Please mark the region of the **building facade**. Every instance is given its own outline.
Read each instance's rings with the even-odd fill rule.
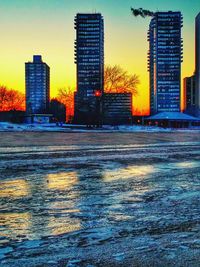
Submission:
[[[131,124],[132,122],[132,94],[130,93],[105,93],[103,96],[103,124],[117,125],[124,124]]]
[[[200,13],[196,16],[195,21],[195,66],[196,90],[197,93],[196,98],[196,102],[197,114],[200,118]]]
[[[52,118],[53,122],[57,122],[55,123],[61,122],[65,122],[66,120],[66,106],[62,103],[60,102],[56,99],[52,99],[50,102],[50,106],[49,110],[50,112],[53,116]]]
[[[182,16],[180,12],[175,12],[169,11],[167,12],[156,12],[153,17],[151,21],[149,26],[148,37],[149,44],[148,61],[149,81],[150,89],[150,111],[152,115],[159,112],[180,112],[181,79],[182,48],[181,27],[182,29]]]
[[[25,63],[25,68],[26,90],[26,113],[29,114],[43,114],[48,113],[49,109],[50,87],[50,69],[48,65],[42,61],[42,57],[39,55],[34,55],[33,58],[33,62],[29,62]]]
[[[190,77],[185,77],[183,81],[184,91],[185,108],[186,112],[193,114],[195,114],[196,106],[196,92],[195,79],[195,75],[194,75]]]
[[[80,121],[81,120],[84,122],[89,113],[94,115],[96,108],[96,102],[95,91],[99,90],[101,94],[103,94],[104,84],[104,23],[102,15],[99,12],[94,14],[77,14],[75,18],[76,39],[75,44],[75,62],[77,70],[77,91],[75,95],[75,118]]]

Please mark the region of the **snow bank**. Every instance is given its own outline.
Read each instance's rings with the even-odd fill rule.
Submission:
[[[17,124],[6,122],[0,122],[0,131],[14,131],[12,132],[19,131],[62,131],[63,128],[61,127],[55,126],[57,125],[53,123],[51,124]]]
[[[187,132],[195,131],[199,131],[200,133],[200,127],[193,128],[177,129],[167,128],[163,128],[155,126],[130,125],[126,125],[114,126],[105,125],[101,128],[99,129],[93,128],[89,129],[85,126],[81,125],[63,124],[63,126],[58,127],[55,123],[41,124],[17,124],[6,122],[0,122],[0,132],[5,131],[13,132],[26,131],[42,131],[49,132],[47,131],[56,132],[109,132],[162,132],[183,131],[189,131]]]

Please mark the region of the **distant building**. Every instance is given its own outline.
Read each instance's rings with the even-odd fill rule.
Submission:
[[[152,125],[160,126],[166,128],[185,128],[195,126],[199,126],[200,124],[200,118],[195,117],[179,112],[162,112],[157,114],[156,114],[149,117],[145,118],[145,123],[149,123],[147,124]]]
[[[198,110],[198,114],[197,114],[200,118],[200,13],[196,16],[195,23],[195,66],[196,84],[196,93],[197,91],[196,100],[196,107]]]
[[[11,111],[1,111],[0,114],[0,122],[6,122],[19,123],[23,123],[25,119],[25,111],[9,110]]]
[[[66,120],[66,108],[64,104],[60,102],[56,99],[52,99],[50,103],[50,109],[49,109],[51,114],[53,115],[52,120],[55,122],[65,122]]]
[[[77,66],[77,92],[75,95],[75,121],[82,123],[86,123],[87,118],[88,114],[95,117],[96,107],[96,102],[95,91],[98,90],[103,94],[104,84],[104,24],[102,15],[99,12],[94,14],[77,14],[75,18],[76,39],[75,44],[75,63]]]
[[[195,110],[196,104],[195,106],[196,97],[195,80],[195,75],[192,75],[194,76],[184,78],[183,83],[184,89],[185,107],[185,111],[191,114],[195,115]]]
[[[182,49],[181,26],[182,28],[182,16],[180,12],[175,12],[169,11],[167,12],[156,12],[150,23],[148,35],[149,47],[148,64],[148,68],[150,75],[150,111],[152,115],[159,112],[179,112],[180,110],[181,75]]]
[[[50,86],[50,69],[48,65],[42,61],[42,57],[39,55],[34,55],[33,58],[33,62],[29,62],[25,63],[25,68],[26,90],[26,113],[29,114],[43,114],[48,113],[49,108]]]
[[[42,124],[48,124],[52,119],[53,115],[51,114],[29,114],[25,116],[25,122],[27,123]]]
[[[103,124],[117,125],[124,124],[131,124],[132,122],[132,94],[130,93],[105,93],[103,96]]]

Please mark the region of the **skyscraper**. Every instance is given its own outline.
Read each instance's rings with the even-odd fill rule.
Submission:
[[[196,93],[197,91],[196,100],[196,107],[198,110],[198,115],[200,118],[200,13],[196,16],[195,23],[195,67],[196,85]]]
[[[104,24],[102,15],[99,12],[94,14],[77,14],[75,18],[76,39],[75,44],[75,63],[77,66],[77,92],[75,96],[75,116],[78,120],[82,117],[82,121],[86,120],[88,115],[95,116],[96,102],[95,91],[99,91],[102,95],[104,86]]]
[[[156,12],[153,17],[150,23],[148,35],[149,46],[148,61],[148,67],[150,78],[150,109],[152,115],[158,112],[179,112],[180,110],[181,75],[182,49],[181,26],[182,28],[182,16],[180,12],[175,12],[170,11],[166,12]]]
[[[50,69],[48,65],[42,61],[42,57],[39,55],[34,55],[33,58],[33,62],[29,62],[25,63],[25,68],[26,90],[26,112],[29,114],[36,114],[40,113],[42,114],[47,113],[49,108],[50,86]]]

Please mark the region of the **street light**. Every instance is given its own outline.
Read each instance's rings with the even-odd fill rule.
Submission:
[[[95,97],[101,97],[102,93],[101,90],[95,90],[94,93]]]

